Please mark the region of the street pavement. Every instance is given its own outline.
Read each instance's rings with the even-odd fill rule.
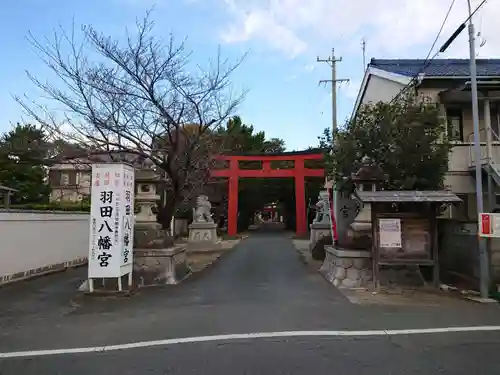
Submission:
[[[109,298],[83,297],[75,291],[87,271],[82,268],[0,288],[0,374],[226,374],[374,374],[467,374],[475,371],[481,374],[500,373],[500,330],[458,332],[436,331],[429,333],[403,331],[396,335],[386,334],[386,330],[399,330],[477,326],[500,326],[500,307],[496,304],[484,305],[444,298],[442,304],[429,306],[421,305],[390,306],[353,304],[316,272],[311,272],[300,260],[287,236],[274,233],[258,233],[245,240],[213,266],[191,277],[179,285],[144,289],[130,298]],[[237,334],[266,333],[279,333],[271,337],[231,336]],[[60,349],[60,353],[38,353],[33,351]],[[14,352],[25,352],[22,357],[12,357]],[[141,342],[135,348],[124,345]],[[229,335],[215,338],[199,336]],[[78,347],[75,353],[68,351]]]

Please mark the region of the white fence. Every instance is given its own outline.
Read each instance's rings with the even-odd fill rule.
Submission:
[[[35,211],[31,212],[11,210],[0,210],[0,284],[22,279],[35,275],[51,272],[71,266],[83,264],[87,261],[89,233],[89,215],[84,213],[46,212]]]

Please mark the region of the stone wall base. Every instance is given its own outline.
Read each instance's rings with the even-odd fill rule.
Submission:
[[[372,280],[373,274],[372,268],[371,251],[348,250],[335,248],[334,246],[325,246],[325,259],[320,271],[328,281],[337,287],[353,289],[356,288],[365,288],[369,286]]]
[[[185,246],[173,246],[175,247],[164,249],[134,249],[134,264],[133,273],[135,284],[139,287],[152,285],[171,284],[177,284],[190,272],[186,260],[186,250]]]

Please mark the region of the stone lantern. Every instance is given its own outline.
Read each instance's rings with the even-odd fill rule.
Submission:
[[[320,270],[328,281],[339,288],[366,288],[372,279],[372,255],[371,208],[369,204],[364,204],[358,199],[357,192],[364,191],[379,191],[387,177],[378,165],[373,162],[371,158],[364,156],[361,162],[361,166],[356,173],[352,173],[350,179],[354,186],[354,191],[350,196],[340,200],[342,216],[342,220],[340,220],[338,241],[332,246],[325,246],[325,260]]]
[[[369,191],[373,191],[373,192],[381,190],[382,184],[387,178],[378,164],[376,164],[369,156],[364,156],[361,162],[361,166],[357,172],[351,174],[351,181],[353,182],[355,189],[354,196],[357,200],[356,192]],[[356,232],[365,234],[371,237],[371,206],[368,204],[363,204],[359,201],[360,207],[360,211],[351,225],[351,228]]]
[[[159,229],[160,225],[157,221],[156,214],[152,211],[157,207],[157,202],[160,198],[156,191],[157,185],[159,181],[158,175],[150,164],[145,162],[140,169],[136,171],[135,179],[136,189],[135,200],[140,211],[135,216],[135,226],[141,229]]]
[[[137,284],[141,286],[167,284],[177,284],[189,271],[186,259],[186,246],[175,245],[172,236],[162,229],[153,210],[157,207],[157,203],[160,197],[157,193],[157,186],[161,178],[147,159],[136,172],[135,176],[136,188],[135,201],[140,211],[135,216],[134,251],[134,270]]]

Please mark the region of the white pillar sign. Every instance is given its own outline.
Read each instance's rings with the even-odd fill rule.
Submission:
[[[90,232],[89,257],[88,275],[89,279],[98,278],[115,278],[132,272],[134,212],[134,168],[128,165],[111,163],[109,164],[93,164],[92,169]]]

